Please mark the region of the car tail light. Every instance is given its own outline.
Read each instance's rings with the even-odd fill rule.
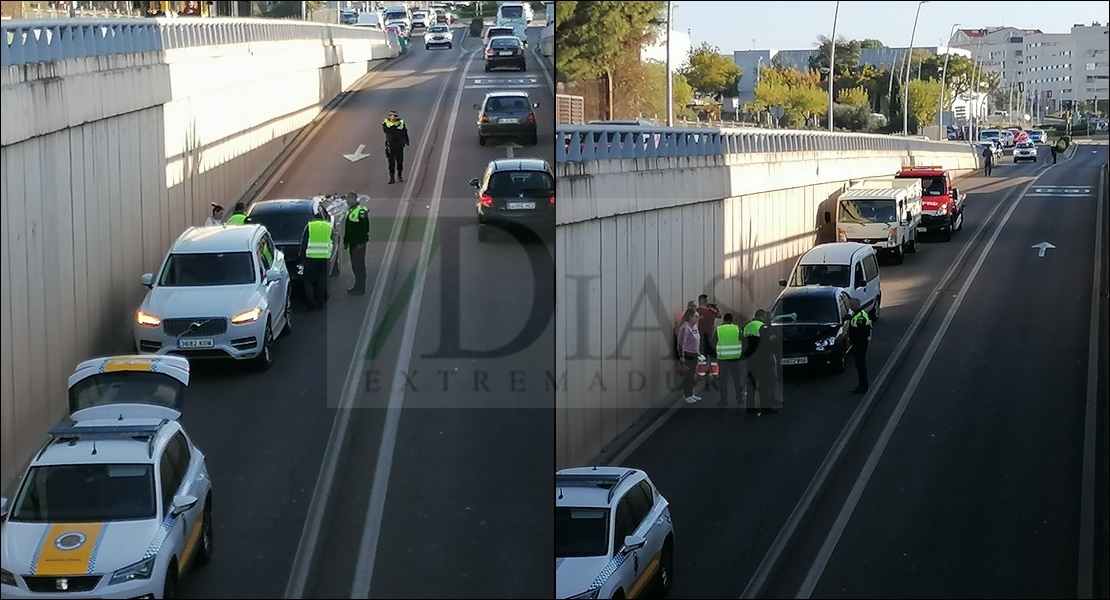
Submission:
[[[530,113],[527,117],[527,121],[530,122],[534,123],[535,121],[535,115],[532,113]]]
[[[555,205],[555,195],[551,195],[549,199],[549,203],[551,207],[554,207]]]
[[[493,198],[488,194],[482,193],[479,199],[480,204],[484,207],[493,207]]]
[[[490,120],[488,116],[486,115],[482,115],[480,120],[481,120],[482,123],[488,123]]]

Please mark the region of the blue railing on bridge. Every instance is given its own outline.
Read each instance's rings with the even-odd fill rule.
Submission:
[[[11,20],[2,22],[3,38],[0,42],[0,66],[4,67],[79,58],[160,51],[192,47],[259,42],[326,39],[386,39],[384,32],[370,29],[319,23],[253,18],[186,18],[133,20],[129,19],[74,19]]]
[[[796,130],[772,130],[732,128],[674,127],[647,127],[636,125],[558,125],[556,129],[556,163],[643,158],[715,156],[727,154],[823,151],[853,151],[858,152],[891,150],[960,151],[974,152],[965,142],[937,141],[889,135]]]

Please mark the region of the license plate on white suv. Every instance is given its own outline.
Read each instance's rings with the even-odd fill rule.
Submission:
[[[180,339],[178,342],[178,347],[184,349],[195,349],[212,348],[214,344],[212,339]]]

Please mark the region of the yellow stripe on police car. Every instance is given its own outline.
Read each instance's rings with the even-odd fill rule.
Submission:
[[[98,541],[106,525],[105,523],[78,523],[76,524],[55,524],[51,526],[43,541],[34,570],[35,576],[74,576],[87,574]]]

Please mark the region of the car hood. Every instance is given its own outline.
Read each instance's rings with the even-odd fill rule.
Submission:
[[[556,598],[567,598],[587,591],[612,560],[604,555],[596,557],[586,557],[556,558]]]
[[[798,341],[817,340],[836,335],[839,325],[835,323],[776,323],[771,325],[779,334],[784,341]]]
[[[64,575],[108,574],[142,560],[146,551],[151,547],[159,533],[161,523],[156,519],[138,521],[123,521],[104,523],[63,524],[12,522],[4,523],[1,543],[3,568],[17,574]],[[60,550],[67,543],[81,543],[77,548],[67,551]]]
[[[157,286],[149,292],[142,306],[143,312],[156,316],[160,319],[225,316],[229,318],[239,313],[259,306],[262,296],[256,284],[228,286],[193,286],[175,287]]]

